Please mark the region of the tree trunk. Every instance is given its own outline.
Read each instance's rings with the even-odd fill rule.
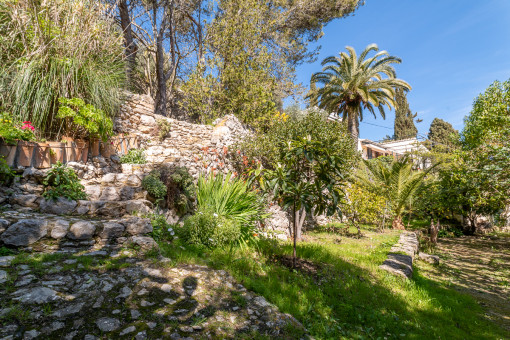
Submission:
[[[438,237],[439,221],[438,219],[437,225],[434,225],[434,221],[435,220],[431,219],[431,224],[429,229],[430,239],[433,244],[436,245],[437,243]]]
[[[120,22],[124,37],[125,51],[126,58],[127,62],[126,73],[127,80],[129,85],[132,85],[133,81],[133,75],[135,71],[136,63],[136,57],[137,47],[134,42],[132,31],[131,21],[131,17],[129,11],[127,0],[121,0],[118,5],[119,9]]]
[[[157,15],[158,5],[156,0],[153,0],[153,30],[156,37],[156,67],[157,89],[155,101],[155,114],[166,116],[166,103],[167,95],[166,76],[164,70],[164,50],[163,46],[164,34],[166,29],[167,21],[167,17],[165,12],[161,24],[158,30],[157,23]]]
[[[295,216],[294,217],[297,222],[297,227],[296,225],[297,233],[297,240],[301,240],[302,238],[302,229],[305,219],[306,215],[306,211],[303,209],[302,209],[295,212]]]
[[[348,131],[349,131],[356,146],[357,147],[358,138],[359,134],[359,122],[355,113],[355,112],[350,111],[348,112],[347,123]]]
[[[400,216],[396,216],[398,217],[395,217],[392,223],[392,228],[398,230],[405,230],[405,227]]]
[[[293,266],[295,269],[296,265],[296,255],[297,231],[297,227],[296,210],[296,206],[294,202],[293,209],[293,252]]]

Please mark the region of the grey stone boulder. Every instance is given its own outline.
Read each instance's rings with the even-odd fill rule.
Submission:
[[[48,229],[48,224],[45,220],[35,219],[25,219],[11,225],[5,232],[0,235],[0,239],[4,244],[12,246],[26,246],[31,244],[46,236]]]
[[[93,238],[96,228],[96,226],[90,222],[85,221],[81,221],[75,223],[71,226],[67,235],[68,238],[74,240],[88,240]]]
[[[131,235],[136,235],[145,234],[149,233],[153,231],[153,228],[149,219],[137,217],[132,217],[122,221],[122,222],[126,227],[126,232],[130,234]]]
[[[440,259],[439,256],[435,255],[432,255],[420,252],[418,256],[420,260],[433,264],[437,265],[440,263]]]
[[[108,223],[104,223],[102,232],[98,235],[103,239],[110,239],[117,238],[122,236],[125,230],[125,226],[119,223],[111,222],[106,222]]]
[[[43,198],[40,203],[40,212],[47,213],[59,215],[71,214],[77,206],[77,202],[60,197],[55,200],[47,200]]]
[[[60,219],[55,222],[55,223],[52,229],[51,230],[50,236],[55,239],[59,239],[64,238],[67,234],[69,230],[70,226],[70,222],[66,220]]]
[[[39,196],[34,194],[28,194],[26,195],[14,195],[11,199],[11,204],[15,204],[24,207],[28,207],[35,208],[39,207],[37,202],[39,198]]]
[[[131,200],[134,198],[135,194],[135,189],[132,187],[128,186],[124,186],[119,190],[120,200],[127,201],[127,200]]]

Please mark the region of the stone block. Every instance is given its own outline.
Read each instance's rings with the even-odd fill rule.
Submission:
[[[11,225],[5,232],[1,234],[0,238],[6,245],[17,246],[27,246],[38,241],[40,239],[46,236],[48,229],[48,225],[47,221],[38,219],[25,219]]]
[[[68,238],[74,240],[88,240],[93,238],[96,228],[96,226],[90,222],[84,221],[74,223],[71,227],[67,235]]]

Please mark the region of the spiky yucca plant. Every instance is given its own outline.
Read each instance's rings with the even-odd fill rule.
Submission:
[[[402,216],[407,203],[416,195],[425,177],[432,168],[431,167],[424,171],[418,171],[413,169],[413,164],[412,160],[408,155],[398,160],[393,161],[391,164],[376,160],[368,161],[363,159],[364,167],[364,171],[360,171],[357,176],[360,183],[370,190],[379,194],[384,197],[392,212],[393,216],[392,226],[396,229],[405,229],[402,220]]]
[[[396,73],[392,64],[400,63],[401,59],[390,55],[385,51],[379,51],[377,44],[371,44],[358,56],[354,48],[347,46],[347,52],[341,52],[339,56],[330,56],[322,61],[323,70],[311,76],[311,90],[308,96],[311,103],[317,103],[319,107],[343,117],[343,121],[347,121],[348,129],[356,142],[359,134],[359,121],[363,121],[363,110],[366,109],[376,117],[375,108],[377,108],[384,120],[385,116],[384,105],[390,109],[396,106],[395,99],[395,88],[399,87],[410,90],[411,86],[407,82],[396,78]],[[371,51],[377,52],[374,56],[367,58]],[[316,88],[314,84],[320,84],[324,87]]]
[[[215,177],[212,173],[208,177],[202,176],[199,177],[197,185],[197,195],[198,209],[205,209],[214,213],[221,217],[234,220],[241,228],[243,234],[250,232],[255,225],[256,221],[262,220],[265,216],[264,206],[256,192],[252,190],[250,183],[240,178],[234,178],[230,172],[226,175],[218,174]]]

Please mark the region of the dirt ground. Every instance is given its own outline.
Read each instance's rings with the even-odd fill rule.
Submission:
[[[510,237],[501,237],[474,237],[444,238],[440,239],[435,252],[441,257],[441,263],[438,267],[424,266],[420,265],[421,272],[428,276],[441,281],[473,296],[485,310],[487,317],[510,332]]]

